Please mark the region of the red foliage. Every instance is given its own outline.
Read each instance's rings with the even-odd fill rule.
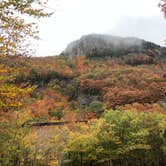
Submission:
[[[162,8],[161,9],[165,16],[166,18],[166,0],[161,0],[161,3],[158,5]]]

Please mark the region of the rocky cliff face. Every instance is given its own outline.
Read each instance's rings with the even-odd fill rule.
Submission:
[[[144,41],[136,38],[125,38],[113,36],[107,35],[92,34],[90,35],[84,36],[80,38],[80,39],[73,42],[68,45],[64,52],[65,55],[80,55],[84,54],[84,55],[90,52],[91,50],[96,48],[101,49],[107,49],[111,48],[113,49],[128,48],[132,46],[134,46],[141,47],[143,42]]]
[[[150,42],[148,42],[144,40],[132,37],[125,38],[121,37],[114,36],[108,35],[91,34],[91,35],[84,36],[77,40],[69,44],[65,50],[64,50],[63,54],[69,56],[75,56],[86,55],[92,57],[123,57],[127,55],[135,53],[140,54],[145,54],[149,56],[154,57],[161,58],[166,57],[166,48],[160,46]]]

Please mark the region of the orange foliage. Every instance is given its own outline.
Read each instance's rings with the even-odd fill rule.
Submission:
[[[147,104],[151,105],[165,98],[166,84],[166,78],[165,74],[166,66],[165,62],[148,65],[132,66],[118,63],[114,60],[91,60],[83,56],[78,57],[72,57],[68,58],[64,57],[27,58],[13,59],[7,58],[1,59],[5,65],[12,67],[11,72],[14,76],[22,72],[27,76],[27,73],[34,69],[40,72],[42,78],[47,77],[48,70],[58,73],[56,77],[44,84],[39,81],[40,85],[37,89],[37,98],[34,98],[26,103],[26,109],[30,110],[33,118],[42,118],[51,120],[55,120],[54,116],[50,116],[50,112],[60,110],[65,120],[71,119],[81,119],[85,118],[90,119],[94,118],[94,115],[86,112],[86,108],[80,108],[79,101],[76,99],[83,94],[91,96],[89,97],[98,96],[97,100],[100,99],[107,108],[119,108],[128,105],[136,109],[134,103],[137,103],[141,105]],[[138,60],[148,61],[148,57],[145,55],[143,59],[138,55],[132,56]],[[25,82],[18,83],[19,86],[25,87],[30,86],[28,80]],[[147,110],[152,111],[160,111],[160,108],[152,106],[151,110],[148,106]],[[76,102],[75,107],[70,106],[72,102]],[[142,109],[146,111],[143,107]]]
[[[55,90],[49,89],[44,89],[42,93],[42,99],[35,101],[30,104],[30,106],[28,106],[28,109],[30,109],[33,117],[36,118],[46,118],[51,120],[51,119],[53,120],[54,118],[49,116],[48,112],[50,111],[54,111],[58,109],[62,109],[62,110],[66,109],[67,105],[68,106],[66,97],[61,95],[62,94],[57,93]]]
[[[140,112],[155,112],[162,113],[166,113],[165,110],[166,109],[157,103],[150,104],[146,103],[148,104],[132,103],[134,104],[127,104],[123,106],[117,108],[124,111],[130,110]]]
[[[77,65],[76,63],[76,65],[79,72],[82,73],[84,69],[84,63],[85,57],[84,56],[80,56],[82,57],[78,57],[76,60]]]

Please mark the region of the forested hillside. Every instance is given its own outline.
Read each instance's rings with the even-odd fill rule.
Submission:
[[[52,15],[51,8],[46,6],[48,1],[34,0],[5,0],[0,2],[0,166],[162,166],[166,165],[166,52],[166,48],[144,40],[132,37],[126,38],[104,35],[88,35],[70,44],[59,56],[39,57],[30,56],[33,51],[28,47],[33,40],[39,38],[38,34],[37,23],[39,18],[48,17]],[[166,0],[161,0],[160,8],[166,15]],[[36,23],[30,21],[37,19]]]
[[[92,59],[87,56],[71,57],[59,56],[53,57],[35,58],[13,57],[2,57],[0,61],[5,79],[1,79],[1,106],[1,127],[2,133],[1,142],[4,144],[1,147],[1,159],[2,165],[14,163],[26,165],[57,165],[58,162],[61,165],[107,165],[112,163],[115,165],[133,165],[137,160],[137,165],[164,165],[166,160],[166,154],[165,150],[166,146],[165,134],[166,128],[166,63],[158,61],[148,64],[135,63],[135,60],[130,64],[126,62],[120,62],[113,59]],[[63,122],[60,126],[53,122]]]

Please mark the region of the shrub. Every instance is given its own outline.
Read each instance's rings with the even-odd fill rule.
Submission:
[[[61,110],[56,110],[54,111],[49,111],[48,113],[51,117],[55,117],[57,119],[55,120],[60,120],[61,119],[63,115]]]
[[[98,101],[92,101],[94,102],[90,103],[87,109],[89,112],[98,113],[100,113],[104,111],[104,107],[102,102]]]

